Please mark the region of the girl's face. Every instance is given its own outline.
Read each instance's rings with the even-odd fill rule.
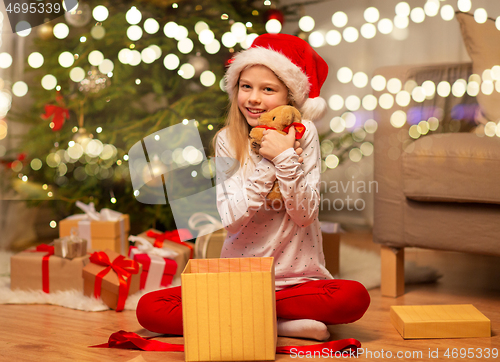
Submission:
[[[288,89],[284,84],[275,74],[275,73],[265,66],[261,65],[255,65],[241,72],[239,80],[238,99],[238,107],[250,126],[254,127],[258,125],[258,119],[261,114],[274,108],[279,106],[288,104]]]

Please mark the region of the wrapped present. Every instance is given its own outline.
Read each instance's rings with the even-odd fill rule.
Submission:
[[[227,234],[227,232],[223,227],[222,223],[212,216],[205,213],[198,212],[193,214],[189,219],[188,222],[190,228],[198,231],[198,233],[195,244],[195,259],[214,258],[219,258],[221,250]]]
[[[156,290],[163,286],[164,287],[171,285],[174,276],[177,270],[177,264],[174,259],[179,255],[175,252],[168,249],[158,248],[155,247],[145,239],[137,236],[129,236],[129,240],[135,242],[135,246],[131,246],[129,250],[129,257],[134,260],[142,264],[143,270],[140,279],[140,289],[149,291]]]
[[[77,201],[76,205],[86,213],[84,214],[76,214],[64,219],[59,222],[59,238],[71,235],[71,230],[76,228],[80,237],[88,241],[88,248],[92,250],[100,250],[111,249],[123,255],[128,255],[128,235],[130,228],[129,216],[109,209],[103,209],[99,212],[96,212],[93,202],[88,205]]]
[[[174,276],[174,280],[179,279],[183,269],[189,260],[194,254],[194,244],[190,242],[182,241],[192,238],[191,233],[186,229],[181,229],[173,231],[168,231],[164,233],[154,229],[149,230],[138,235],[138,236],[147,240],[156,247],[168,249],[178,253],[178,256],[174,259],[177,264],[177,270]]]
[[[90,257],[90,263],[83,268],[84,291],[84,295],[102,299],[105,304],[118,312],[123,310],[128,295],[136,293],[139,289],[140,281],[140,276],[142,272],[142,265],[135,261],[108,249],[104,251],[94,252]]]
[[[82,269],[89,263],[89,256],[78,257],[71,259],[62,258],[54,255],[54,247],[44,244],[38,246],[19,253],[11,257],[11,290],[42,290],[46,293],[73,289],[83,291]]]
[[[70,236],[65,236],[61,238],[54,240],[54,255],[64,258],[71,259],[78,257],[85,256],[87,253],[87,240],[83,239],[76,235],[75,229],[73,229]]]
[[[277,342],[277,332],[275,298],[274,258],[270,257],[257,258],[192,259],[190,259],[182,274],[182,310],[185,357],[185,361],[241,361],[274,360]]]

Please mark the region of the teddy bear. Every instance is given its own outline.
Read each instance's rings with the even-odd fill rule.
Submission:
[[[305,127],[301,123],[301,114],[295,107],[287,105],[282,105],[262,114],[258,120],[259,125],[253,128],[249,134],[251,149],[258,155],[261,144],[264,130],[267,129],[273,129],[284,135],[288,134],[288,130],[292,124],[296,131],[296,139],[300,139],[305,131]],[[269,193],[266,198],[272,201],[282,199],[281,193],[279,187],[278,181],[276,180],[271,191]]]

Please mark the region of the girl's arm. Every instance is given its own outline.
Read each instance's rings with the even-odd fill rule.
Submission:
[[[257,211],[264,205],[266,196],[270,191],[276,179],[276,169],[272,162],[264,158],[258,162],[254,171],[249,178],[245,180],[245,173],[241,166],[236,173],[229,177],[223,171],[231,166],[231,161],[238,163],[238,161],[232,159],[233,153],[231,152],[225,131],[219,133],[217,140],[215,153],[216,155],[217,206],[223,225],[232,235],[242,230]]]
[[[321,158],[318,134],[313,122],[306,123],[306,131],[301,141],[302,145],[304,160],[302,166],[298,161],[299,157],[294,150],[290,148],[283,152],[272,160],[276,168],[276,174],[287,212],[292,220],[300,227],[305,227],[309,225],[317,218],[319,213],[320,197],[319,188],[320,184]]]

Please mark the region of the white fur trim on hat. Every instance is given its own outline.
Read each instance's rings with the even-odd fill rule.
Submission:
[[[313,120],[318,120],[322,118],[326,114],[327,108],[327,104],[326,100],[321,97],[314,98],[310,98],[306,100],[304,104],[300,109],[303,119]]]
[[[307,76],[302,71],[302,70],[283,54],[274,50],[262,47],[250,48],[237,54],[234,58],[227,71],[225,77],[225,88],[231,98],[233,96],[233,92],[239,80],[240,74],[244,69],[253,65],[263,65],[269,68],[280,78],[290,91],[292,98],[295,103],[300,110],[308,98],[310,86]]]

